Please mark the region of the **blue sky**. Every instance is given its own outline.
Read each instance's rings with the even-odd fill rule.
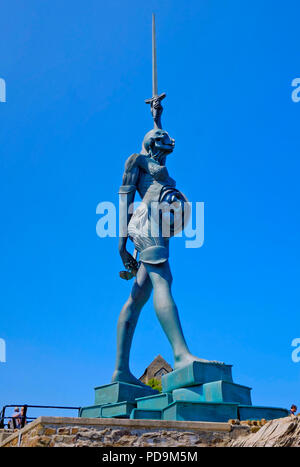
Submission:
[[[180,311],[183,328],[192,351],[202,357],[232,363],[235,382],[253,387],[253,404],[280,406],[299,405],[300,364],[291,362],[292,340],[299,336],[299,168],[299,129],[300,105],[291,101],[292,80],[300,76],[299,33],[299,2],[197,0],[189,1],[66,1],[11,0],[0,6],[0,75],[7,83],[7,103],[0,103],[0,194],[1,204],[0,335],[7,343],[7,363],[0,363],[0,405],[14,403],[69,405],[92,405],[94,386],[109,383],[114,365],[117,318],[131,286],[117,277],[122,265],[118,254],[117,239],[96,237],[96,207],[100,201],[116,201],[126,157],[140,149],[144,134],[152,127],[151,115],[143,100],[151,96],[151,12],[157,15],[159,90],[168,92],[164,104],[163,125],[176,140],[176,150],[169,160],[169,171],[190,200],[205,202],[205,243],[201,249],[185,249],[183,239],[174,239],[171,248],[171,263],[174,279],[173,291]],[[142,313],[133,344],[131,364],[134,373],[139,376],[158,353],[172,364],[170,347],[158,323],[150,300]]]

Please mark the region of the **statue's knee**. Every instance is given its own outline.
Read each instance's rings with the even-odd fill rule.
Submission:
[[[134,316],[133,310],[126,308],[127,309],[123,309],[119,317],[119,319],[118,323],[124,328],[129,328],[132,322],[133,314]]]

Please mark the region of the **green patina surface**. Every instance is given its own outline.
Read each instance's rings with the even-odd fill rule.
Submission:
[[[216,382],[207,383],[200,385],[184,388],[175,389],[172,394],[174,401],[199,402],[229,402],[247,405],[251,405],[251,388],[233,383],[231,383],[224,381],[214,381]]]
[[[248,420],[265,418],[267,420],[288,416],[288,410],[279,408],[251,406],[251,388],[233,383],[232,379],[231,366],[197,362],[193,362],[182,369],[174,371],[162,377],[163,393],[159,393],[151,388],[118,382],[95,388],[95,405],[81,408],[80,417],[99,418],[121,418],[167,420],[226,422],[230,419]]]
[[[239,405],[238,410],[239,420],[257,420],[264,419],[269,420],[286,417],[289,415],[289,411],[287,409],[281,408],[269,407],[245,405]]]
[[[95,404],[105,405],[105,404],[122,402],[123,401],[133,401],[137,398],[145,396],[149,396],[158,394],[158,391],[146,386],[145,387],[119,382],[109,384],[95,388]]]
[[[133,402],[121,402],[114,404],[110,404],[102,406],[100,410],[100,417],[103,418],[129,418],[132,411],[136,406],[137,405]]]
[[[162,414],[161,410],[150,410],[134,408],[131,413],[130,418],[133,419],[144,419],[157,420],[161,420],[162,416]]]
[[[80,412],[79,417],[84,418],[100,418],[101,416],[101,410],[102,405],[93,405],[95,406],[91,406],[83,407],[80,409]]]
[[[137,409],[154,410],[161,410],[166,407],[171,403],[173,402],[173,398],[171,394],[166,393],[162,393],[162,394],[155,395],[153,396],[136,399],[137,405]]]
[[[178,388],[192,386],[220,380],[225,381],[232,382],[232,365],[223,365],[211,363],[204,363],[196,361],[178,370],[176,370],[166,375],[162,376],[162,388],[163,392],[170,392]]]
[[[192,402],[188,402],[176,401],[169,405],[167,408],[163,409],[163,420],[178,420],[201,421],[209,421],[228,422],[229,419],[237,419],[237,404],[223,403]]]

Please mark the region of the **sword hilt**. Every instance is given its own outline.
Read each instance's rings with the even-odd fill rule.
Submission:
[[[153,97],[149,99],[146,99],[145,102],[146,104],[150,104],[151,108],[151,112],[154,122],[154,127],[157,128],[162,129],[161,117],[163,110],[163,106],[162,108],[161,102],[166,96],[166,92],[161,94]]]
[[[132,269],[130,270],[124,270],[119,272],[119,276],[123,279],[126,280],[130,280],[134,277],[135,277],[137,273],[137,269]],[[132,256],[136,261],[138,254],[138,252],[135,248]]]

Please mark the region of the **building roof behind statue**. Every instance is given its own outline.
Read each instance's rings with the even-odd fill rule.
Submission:
[[[150,380],[148,379],[155,378],[159,380],[160,380],[162,375],[169,373],[173,370],[169,363],[160,355],[158,355],[145,370],[143,374],[140,378],[141,381],[146,382]]]

